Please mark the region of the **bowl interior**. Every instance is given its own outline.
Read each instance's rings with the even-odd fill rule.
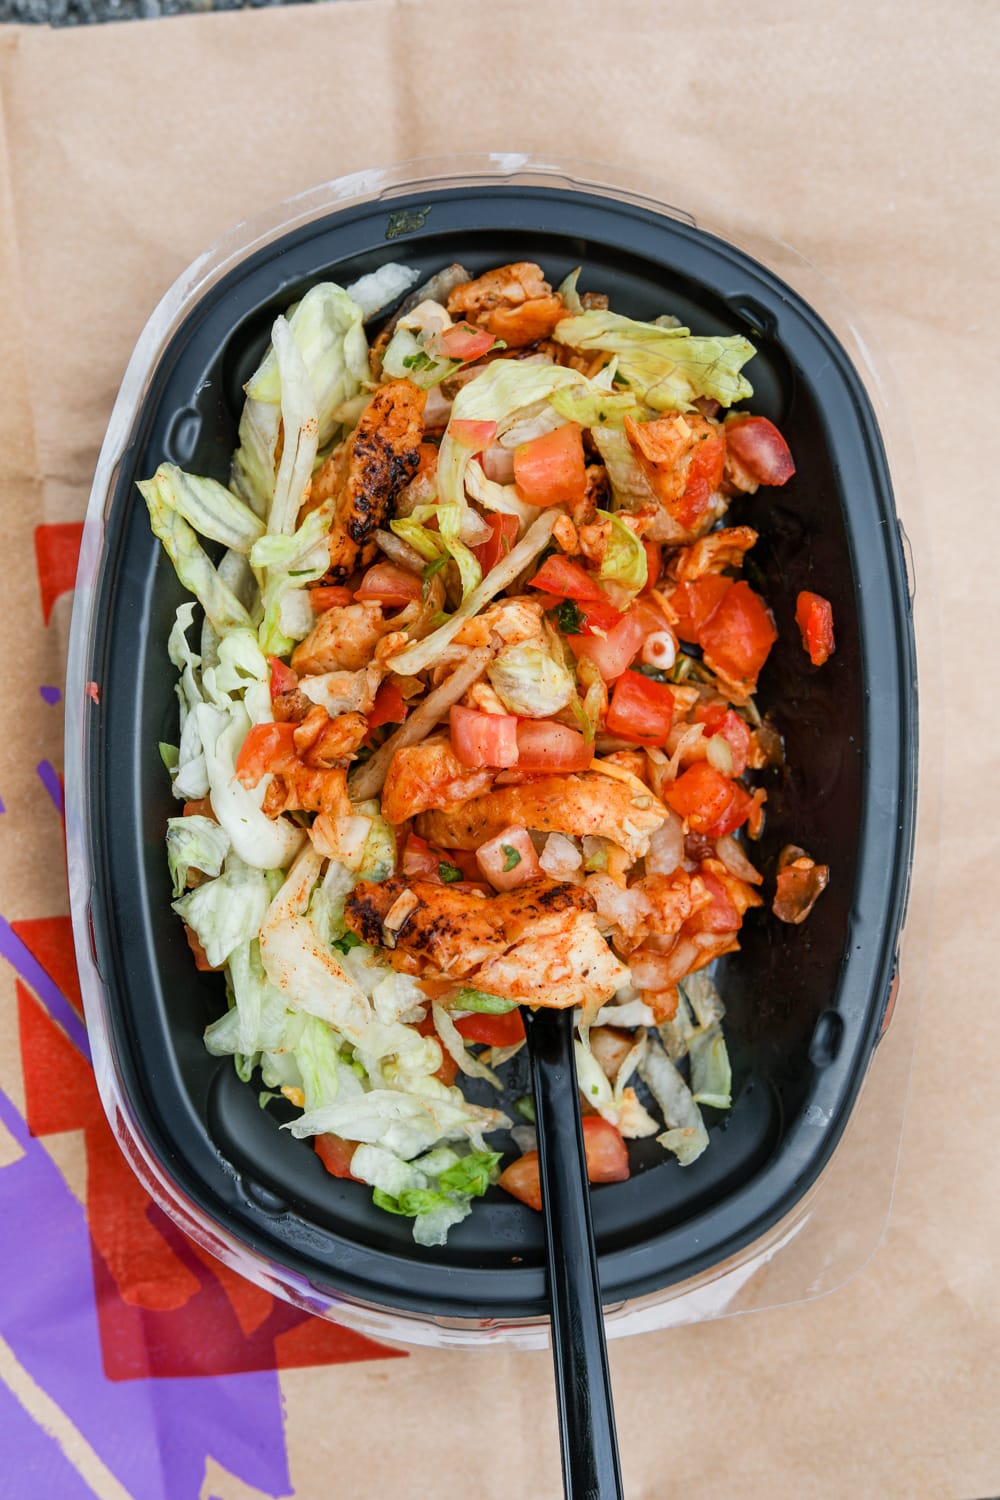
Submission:
[[[183,592],[153,536],[135,483],[166,459],[225,482],[242,403],[242,387],[267,344],[272,319],[319,279],[349,281],[393,258],[426,275],[457,259],[474,273],[515,258],[539,261],[553,285],[582,264],[581,290],[606,291],[615,310],[646,319],[670,311],[697,332],[744,333],[759,350],[747,371],[755,390],[751,408],[776,421],[791,445],[798,473],[786,487],[734,503],[729,519],[759,529],[749,575],[774,610],[780,637],[762,676],[759,699],[786,738],[787,766],[763,777],[768,796],[765,834],[751,855],[765,874],[765,908],[747,915],[741,953],[725,962],[721,979],[735,1084],[732,1112],[708,1116],[711,1149],[684,1170],[651,1141],[632,1143],[632,1179],[593,1191],[593,1207],[605,1300],[615,1303],[668,1286],[734,1253],[785,1214],[820,1171],[842,1130],[874,1044],[891,976],[908,872],[915,728],[912,649],[904,571],[885,458],[864,388],[828,326],[769,271],[722,241],[665,215],[586,192],[493,187],[433,190],[391,209],[430,208],[408,233],[386,240],[390,211],[379,203],[341,210],[252,256],[210,291],[162,353],[119,468],[109,509],[87,674],[102,683],[101,708],[87,742],[88,833],[97,880],[92,901],[93,934],[120,1085],[146,1143],[197,1210],[270,1265],[328,1291],[430,1317],[528,1318],[545,1313],[542,1234],[538,1217],[495,1188],[439,1251],[415,1246],[408,1222],[373,1209],[367,1188],[330,1178],[309,1145],[278,1129],[280,1105],[260,1110],[256,1091],[202,1046],[202,1030],[226,1005],[221,977],[195,973],[171,900],[163,843],[165,819],[175,813],[157,742],[176,742],[177,706],[165,642]],[[786,927],[768,914],[777,851],[791,841],[831,867],[831,885],[804,926]],[[793,622],[796,594],[808,586],[832,599],[838,651],[823,670],[810,667]],[[522,1056],[510,1065],[509,1099],[529,1090]]]

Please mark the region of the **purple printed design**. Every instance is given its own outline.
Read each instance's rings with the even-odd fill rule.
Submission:
[[[37,773],[55,808],[62,815],[64,811],[64,797],[61,779],[58,773],[48,760],[42,760],[36,767]]]
[[[57,686],[49,685],[42,685],[39,690],[41,696],[45,702],[51,706],[54,706],[60,702],[62,695],[61,691]]]
[[[21,1147],[24,1156],[0,1171],[0,1217],[6,1228],[0,1239],[0,1329],[19,1363],[60,1408],[127,1492],[138,1500],[195,1500],[209,1455],[245,1483],[276,1497],[289,1495],[290,1484],[285,1453],[277,1375],[271,1371],[207,1378],[113,1382],[104,1374],[91,1268],[91,1244],[83,1211],[42,1146],[32,1138],[12,1103],[0,1092],[0,1120]],[[80,1487],[41,1484],[34,1462],[39,1443],[24,1449],[7,1441],[5,1479],[12,1495],[31,1493],[75,1500]],[[58,1469],[55,1456],[45,1460],[54,1475]]]

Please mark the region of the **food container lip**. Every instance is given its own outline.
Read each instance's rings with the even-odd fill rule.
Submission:
[[[88,1025],[100,1093],[114,1130],[152,1194],[201,1241],[269,1288],[306,1305],[314,1300],[308,1262],[279,1247],[287,1279],[275,1272],[275,1249],[262,1216],[254,1231],[233,1235],[217,1220],[222,1204],[205,1198],[182,1162],[168,1171],[163,1152],[148,1135],[121,1080],[122,1052],[108,1013],[93,914],[102,875],[92,847],[90,830],[88,698],[82,687],[91,677],[105,526],[118,490],[121,469],[164,358],[201,302],[229,276],[255,259],[275,254],[283,242],[332,216],[373,203],[398,204],[399,234],[386,235],[386,259],[421,229],[419,196],[469,189],[600,199],[674,221],[680,230],[706,236],[746,258],[738,240],[714,227],[712,211],[691,213],[665,204],[655,183],[645,176],[579,162],[556,163],[518,153],[417,160],[393,168],[362,171],[310,189],[277,208],[236,226],[185,270],[160,301],[139,338],[125,374],[98,463],[85,522],[70,643],[66,731],[66,827],[72,915]],[[880,959],[872,965],[880,980],[891,977],[905,910],[915,811],[916,741],[915,679],[912,640],[902,601],[909,597],[898,547],[885,554],[893,574],[901,683],[910,687],[898,703],[901,718],[900,815],[896,844],[897,881],[892,913],[887,916]],[[704,1265],[689,1257],[685,1282],[658,1289],[647,1276],[635,1283],[634,1296],[675,1298],[728,1257],[749,1256],[775,1228],[775,1217],[745,1212],[752,1184],[726,1202],[741,1224],[706,1253]],[[342,1321],[401,1318],[456,1323],[453,1337],[457,1340],[471,1302],[465,1297],[430,1316],[398,1290],[389,1312],[370,1307],[359,1282],[357,1296],[314,1286],[319,1307]],[[873,462],[882,454],[878,426],[869,406],[882,406],[883,373],[875,368],[866,343],[857,336],[844,363],[859,380],[859,398],[866,407]],[[829,1149],[800,1164],[806,1186],[817,1180],[844,1122],[829,1120]],[[869,1055],[881,1020],[881,1007],[874,1004],[859,1050]],[[798,255],[774,241],[783,265],[794,264],[809,280],[816,274]],[[892,512],[891,485],[886,467],[880,481]],[[843,1109],[844,1121],[862,1080],[860,1072]],[[480,1326],[472,1326],[470,1338],[489,1337]],[[510,1329],[522,1322],[515,1317],[498,1321]],[[365,1252],[377,1263],[381,1253]]]

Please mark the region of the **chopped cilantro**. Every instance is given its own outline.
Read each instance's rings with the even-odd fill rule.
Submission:
[[[446,883],[453,883],[462,879],[462,871],[454,865],[446,861],[440,861],[438,867],[438,872],[442,881]]]
[[[505,873],[509,872],[518,866],[521,861],[521,855],[514,847],[507,844],[501,844],[501,849],[505,857],[504,862],[503,869]]]
[[[353,932],[347,930],[342,937],[334,941],[332,945],[334,948],[345,954],[352,949],[362,945],[362,940]]]
[[[554,615],[559,629],[565,635],[576,635],[581,634],[584,620],[583,614],[576,602],[570,599],[565,599],[553,610],[548,612]]]
[[[435,362],[425,351],[421,350],[403,358],[402,364],[407,368],[417,372],[432,368]]]

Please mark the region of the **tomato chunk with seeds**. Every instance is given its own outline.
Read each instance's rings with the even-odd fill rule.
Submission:
[[[581,733],[569,727],[550,720],[522,720],[517,724],[516,736],[518,751],[517,769],[528,772],[574,772],[588,769],[593,758],[593,752]]]

